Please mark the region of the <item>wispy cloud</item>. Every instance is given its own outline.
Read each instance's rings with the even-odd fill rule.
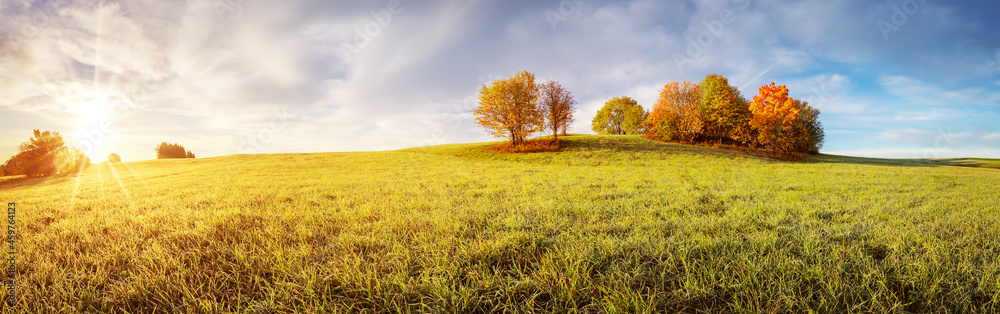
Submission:
[[[832,130],[885,133],[877,139],[861,140],[847,133],[830,132],[827,147],[885,147],[885,141],[911,145],[915,135],[891,130],[933,130],[943,124],[987,128],[1000,107],[1000,53],[995,45],[995,19],[982,15],[1000,4],[928,3],[886,42],[875,23],[892,15],[892,8],[878,2],[809,0],[790,3],[745,0],[706,2],[638,0],[628,1],[570,1],[577,5],[554,28],[547,12],[558,9],[559,2],[517,1],[281,1],[210,1],[64,1],[5,1],[0,12],[0,112],[18,121],[4,121],[2,142],[21,142],[30,128],[61,129],[71,144],[85,141],[100,128],[101,117],[113,117],[104,139],[127,160],[152,158],[151,147],[160,141],[180,142],[203,157],[248,152],[375,150],[439,143],[489,140],[468,113],[483,78],[504,77],[526,68],[541,78],[559,80],[576,95],[580,108],[571,132],[589,132],[589,121],[607,98],[628,95],[650,109],[664,83],[679,80],[699,81],[708,73],[724,74],[750,98],[765,83],[787,84],[794,95],[822,109],[824,125]],[[0,146],[0,157],[12,154],[16,147]],[[680,68],[675,55],[685,58]],[[345,46],[355,49],[345,57]]]

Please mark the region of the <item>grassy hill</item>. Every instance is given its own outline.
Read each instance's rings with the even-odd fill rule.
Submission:
[[[482,149],[492,143],[447,145],[380,152],[248,155],[93,165],[79,176],[34,179],[0,178],[0,201],[16,201],[20,251],[17,256],[19,309],[28,312],[75,311],[329,312],[357,310],[483,312],[507,310],[565,312],[575,309],[590,312],[706,311],[771,312],[1000,311],[1000,222],[1000,169],[949,166],[958,162],[871,159],[821,155],[796,163],[757,158],[739,151],[672,144],[625,136],[569,136],[560,152],[500,155]]]

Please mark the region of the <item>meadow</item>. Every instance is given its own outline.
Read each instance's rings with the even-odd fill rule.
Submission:
[[[17,304],[3,312],[500,312],[1000,312],[1000,169],[969,166],[1000,164],[991,160],[890,160],[820,155],[793,162],[764,159],[733,150],[658,142],[635,136],[570,135],[558,152],[509,154],[483,149],[496,143],[456,144],[377,152],[252,155],[95,164],[79,175],[48,178],[0,178],[0,201],[18,203]]]

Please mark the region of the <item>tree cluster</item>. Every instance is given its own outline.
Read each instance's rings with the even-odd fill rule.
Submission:
[[[527,71],[522,71],[508,78],[496,80],[489,85],[483,84],[479,92],[479,105],[472,111],[478,124],[495,137],[509,139],[514,147],[525,144],[525,139],[533,134],[547,129],[552,131],[554,143],[557,139],[560,130],[565,135],[567,126],[574,121],[574,109],[575,101],[571,93],[564,88],[557,82],[536,83],[534,74]]]
[[[195,155],[191,151],[187,150],[182,146],[175,143],[171,144],[166,142],[161,143],[153,149],[157,156],[157,159],[174,158],[195,158]]]
[[[3,164],[0,168],[0,175],[23,175],[34,177],[73,173],[81,171],[90,165],[90,158],[79,149],[66,147],[63,139],[59,132],[33,130],[33,136],[29,140],[20,144],[18,152]]]
[[[788,97],[788,90],[784,85],[776,86],[773,82],[760,88],[759,94],[749,101],[741,95],[737,88],[730,85],[725,77],[717,74],[710,74],[697,85],[687,81],[667,83],[660,92],[659,98],[644,124],[647,137],[661,140],[688,143],[711,142],[760,148],[783,153],[818,153],[824,138],[822,126],[818,119],[819,111],[806,102]]]

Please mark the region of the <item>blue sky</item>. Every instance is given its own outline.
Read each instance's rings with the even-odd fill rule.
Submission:
[[[603,102],[615,96],[631,96],[648,109],[665,83],[680,80],[700,81],[708,73],[723,74],[750,99],[766,83],[786,84],[793,95],[819,107],[828,138],[823,153],[881,157],[1000,157],[1000,45],[999,4],[985,1],[894,0],[880,1],[603,1],[581,0],[523,1],[273,1],[251,0],[186,1],[37,1],[1,0],[0,7],[0,127],[0,155],[5,159],[37,129],[61,131],[69,145],[86,148],[97,161],[115,151],[126,161],[155,158],[151,149],[160,141],[177,142],[203,157],[243,153],[312,152],[382,150],[436,144],[493,140],[474,122],[469,110],[476,105],[476,92],[482,83],[528,69],[541,79],[558,80],[574,94],[579,103],[571,133],[590,133],[590,121]]]

